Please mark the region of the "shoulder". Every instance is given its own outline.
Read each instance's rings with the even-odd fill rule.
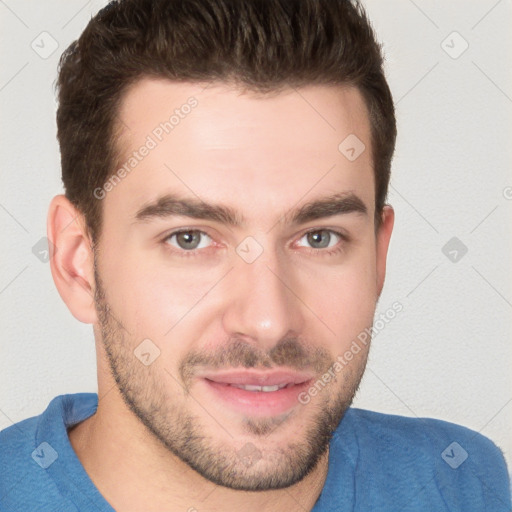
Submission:
[[[415,418],[381,413],[355,408],[347,410],[346,421],[357,428],[359,442],[365,442],[378,440],[380,445],[390,443],[402,445],[411,443],[417,449],[425,449],[430,452],[436,447],[444,446],[445,443],[451,444],[453,442],[463,443],[474,452],[473,456],[477,456],[483,451],[486,455],[493,454],[502,459],[502,453],[491,440],[475,431],[457,424],[433,418]],[[399,447],[395,445],[395,450]]]
[[[501,451],[490,439],[475,431],[457,424],[433,418],[415,418],[374,412],[355,408],[351,408],[347,413],[347,421],[357,427],[356,435],[360,445],[378,445],[381,450],[391,446],[395,454],[407,454],[413,452],[417,457],[422,450],[429,455],[450,460],[452,450],[458,462],[463,463],[462,458],[466,458],[463,450],[474,460],[481,462],[492,460],[497,463],[503,461],[503,455]],[[447,465],[455,466],[455,462]]]
[[[70,448],[66,430],[67,426],[94,412],[97,395],[86,393],[78,393],[73,395],[63,395],[55,397],[41,414],[18,422],[0,432],[0,510],[4,512],[18,510],[36,510],[40,511],[62,509],[75,510],[74,506],[63,498],[52,472],[56,460],[67,460],[70,455]]]
[[[428,418],[412,418],[350,408],[333,437],[333,446],[339,446],[346,436],[352,436],[354,443],[353,451],[359,477],[391,495],[400,496],[412,503],[423,495],[433,502],[439,499],[439,510],[468,510],[481,510],[510,511],[510,484],[507,468],[502,452],[490,439],[468,428],[449,422]]]
[[[23,420],[8,427],[0,432],[0,474],[2,478],[7,477],[10,472],[9,469],[28,462],[26,455],[31,453],[30,448],[35,449],[34,442],[38,424],[42,415],[39,415]]]
[[[42,416],[35,416],[16,423],[0,432],[0,510],[7,512],[21,510],[29,505],[31,510],[50,510],[46,508],[49,502],[59,503],[61,498],[58,490],[51,478],[37,464],[38,459],[44,461],[43,455],[44,451],[37,451],[35,440],[37,429]]]

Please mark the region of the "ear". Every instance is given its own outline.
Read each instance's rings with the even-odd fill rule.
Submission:
[[[392,207],[386,204],[383,209],[381,217],[381,223],[377,233],[376,247],[377,269],[377,285],[378,297],[381,294],[384,283],[386,271],[386,263],[389,245],[394,223],[394,211]]]
[[[50,205],[47,222],[47,235],[53,250],[50,259],[51,270],[54,281],[61,297],[75,318],[85,323],[97,323],[97,318],[94,303],[94,291],[95,287],[94,274],[94,262],[92,245],[83,216],[64,195],[55,196]]]

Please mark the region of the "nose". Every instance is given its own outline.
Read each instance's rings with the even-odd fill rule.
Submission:
[[[292,268],[283,264],[275,254],[269,250],[265,250],[253,263],[248,263],[235,255],[235,268],[230,272],[229,295],[226,302],[223,317],[223,327],[228,335],[246,340],[259,346],[265,350],[269,350],[281,340],[290,336],[296,337],[303,330],[304,322],[304,306],[300,298],[300,291],[296,282],[294,282]]]

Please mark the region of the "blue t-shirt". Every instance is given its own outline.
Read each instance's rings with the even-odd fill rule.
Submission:
[[[367,512],[459,511],[464,512],[511,512],[509,477],[502,454],[492,442],[478,433],[457,425],[433,419],[414,419],[351,408],[346,413],[330,443],[329,468],[325,486],[312,512],[350,511]],[[55,397],[41,415],[20,422],[0,432],[0,512],[72,512],[77,511],[110,512],[114,510],[96,488],[78,459],[69,441],[67,429],[96,413],[98,399],[95,393],[80,393]]]

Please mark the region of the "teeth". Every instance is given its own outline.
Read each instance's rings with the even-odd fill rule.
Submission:
[[[283,388],[287,386],[287,384],[267,386],[249,385],[241,385],[231,384],[231,386],[248,391],[259,392],[273,392]]]

